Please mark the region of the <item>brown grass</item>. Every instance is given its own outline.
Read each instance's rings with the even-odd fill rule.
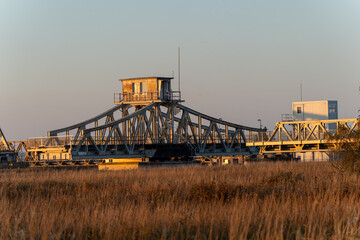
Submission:
[[[344,239],[360,238],[360,178],[356,175],[343,175],[335,172],[330,163],[255,163],[245,166],[157,168],[113,172],[90,170],[17,170],[0,172],[0,239],[7,239],[321,239],[327,238]]]

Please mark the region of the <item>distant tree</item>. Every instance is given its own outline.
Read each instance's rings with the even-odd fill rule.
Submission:
[[[348,128],[344,126],[338,126],[337,134],[333,136],[329,136],[329,140],[335,142],[336,147],[335,147],[334,151],[336,158],[333,162],[333,166],[342,172],[350,172],[360,174],[360,128],[359,130],[360,124],[360,119],[358,119],[357,124],[354,130],[350,132]]]

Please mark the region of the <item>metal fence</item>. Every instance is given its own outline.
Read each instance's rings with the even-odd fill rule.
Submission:
[[[114,93],[114,101],[115,103],[122,102],[126,102],[147,101],[154,101],[158,100],[171,101],[180,101],[181,99],[181,92],[179,91],[168,91],[170,92],[166,92],[163,94],[160,92],[151,92],[131,93]]]
[[[69,135],[70,136],[57,136],[45,137],[29,138],[27,142],[27,146],[28,148],[47,147],[62,147],[66,145],[70,145],[70,147],[73,143],[73,137]]]

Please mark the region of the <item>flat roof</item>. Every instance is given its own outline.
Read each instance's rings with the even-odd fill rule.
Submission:
[[[329,102],[337,102],[337,100],[320,100],[318,101],[304,101],[300,102],[302,101],[298,102],[292,102],[292,104],[300,104],[305,103],[303,104],[308,103],[314,103]]]
[[[133,78],[119,79],[119,81],[128,80],[137,80],[146,79],[157,78],[155,79],[170,80],[174,78],[175,77],[164,77],[153,76],[149,77],[139,77]]]

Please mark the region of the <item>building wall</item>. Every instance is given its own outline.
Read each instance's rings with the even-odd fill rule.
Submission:
[[[319,120],[338,119],[338,106],[337,101],[324,100],[326,101],[319,101],[297,102],[293,102],[292,107],[293,117],[294,121],[302,121]],[[325,152],[308,152],[306,153],[296,153],[295,156],[300,157],[302,161],[320,161],[329,160],[329,155]],[[327,128],[330,130],[336,128],[336,123],[332,124],[328,124]],[[301,113],[297,112],[300,107]]]
[[[328,110],[329,110],[328,114],[329,118],[327,119],[338,119],[338,105],[337,101],[328,101]]]
[[[292,107],[294,121],[298,121],[321,120],[325,120],[329,119],[328,101],[316,101],[312,102],[293,102]],[[299,114],[299,108],[301,112]]]
[[[308,152],[304,153],[298,153],[297,152],[296,157],[300,157],[301,161],[305,162],[314,161],[326,161],[330,160],[329,153],[325,152]]]
[[[163,100],[170,100],[172,92],[171,91],[171,78],[150,77],[150,78],[126,79],[120,80],[122,81],[123,97],[123,101],[134,102],[145,102]]]
[[[71,160],[71,154],[67,153],[51,152],[47,152],[49,153],[39,153],[38,157],[40,161],[41,160]]]
[[[123,93],[133,93],[133,83],[134,83],[138,86],[140,86],[140,83],[143,83],[143,87],[142,92],[159,92],[161,85],[161,81],[158,81],[157,78],[146,78],[142,79],[136,79],[126,80],[122,80],[122,83]],[[139,88],[137,92],[140,93],[140,89]]]

